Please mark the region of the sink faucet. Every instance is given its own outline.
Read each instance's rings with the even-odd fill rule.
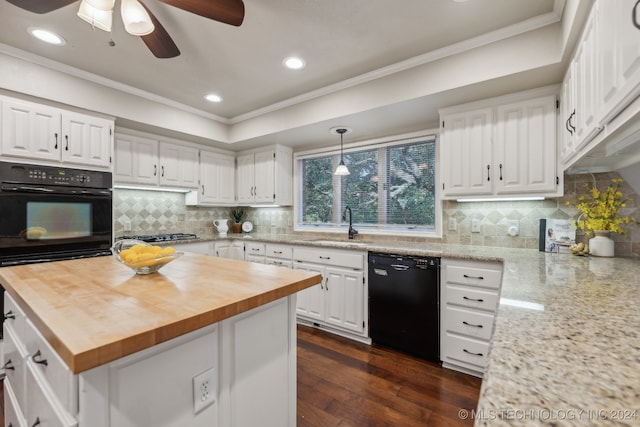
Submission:
[[[347,210],[349,213],[349,221],[348,238],[350,239],[354,239],[354,235],[358,234],[358,231],[352,227],[352,211],[350,207],[348,206],[347,205],[343,213],[343,218],[342,216],[343,221],[346,220],[346,216]]]

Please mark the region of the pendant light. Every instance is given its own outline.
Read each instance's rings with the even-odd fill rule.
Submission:
[[[341,142],[340,151],[340,162],[334,173],[334,175],[342,176],[347,175],[351,175],[347,167],[344,162],[343,155],[343,135],[346,133],[350,133],[351,129],[343,127],[335,127],[330,130],[331,133],[338,134],[340,135],[340,144]]]
[[[113,5],[115,0],[99,3],[97,8],[90,0],[82,0],[77,15],[82,19],[87,22],[93,27],[107,32],[111,32],[112,24],[112,13]]]

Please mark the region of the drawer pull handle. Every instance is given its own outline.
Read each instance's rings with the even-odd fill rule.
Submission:
[[[464,352],[471,355],[482,357],[483,355],[483,353],[477,353],[471,352],[465,349],[463,349],[463,353]]]
[[[319,256],[320,259],[328,260],[331,258],[329,257]]]
[[[15,368],[12,364],[12,362],[10,358],[0,369],[5,370],[11,370],[15,371]],[[4,372],[0,374],[0,380],[4,380],[5,376],[6,378],[6,373]]]
[[[484,280],[484,277],[482,276],[470,276],[466,274],[462,275],[466,278],[473,279]]]
[[[35,427],[41,424],[40,419],[39,421],[39,417],[37,417],[35,421],[32,425],[31,427]]]
[[[48,366],[48,362],[47,359],[41,359],[37,360],[36,358],[38,358],[42,356],[41,352],[39,349],[32,357],[33,362],[44,365],[44,366]]]
[[[252,251],[260,251],[260,249],[258,248],[251,248]]]
[[[469,298],[465,296],[463,296],[464,301],[465,300],[479,302],[484,302],[484,300],[483,299],[479,299]]]
[[[12,310],[9,310],[4,316],[4,320],[11,319],[16,319],[15,313],[12,312]]]
[[[472,324],[465,321],[461,322],[465,325],[479,328],[483,328],[483,325],[479,324],[481,325],[476,324]]]
[[[273,251],[274,254],[281,254],[284,252],[280,251]]]

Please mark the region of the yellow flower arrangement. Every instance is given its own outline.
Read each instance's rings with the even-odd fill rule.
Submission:
[[[589,198],[583,195],[578,197],[578,202],[575,207],[581,212],[580,217],[574,223],[577,230],[584,230],[586,234],[592,235],[594,231],[607,231],[626,235],[626,230],[620,227],[623,224],[635,223],[636,219],[632,217],[627,217],[619,216],[620,209],[625,208],[627,202],[632,199],[623,195],[619,188],[620,184],[624,181],[620,178],[614,178],[605,191],[601,192],[594,186],[589,190],[590,196]],[[587,189],[589,184],[584,184]],[[566,203],[570,206],[570,201]]]

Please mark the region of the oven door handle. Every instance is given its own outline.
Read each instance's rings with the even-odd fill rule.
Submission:
[[[57,194],[68,195],[82,195],[105,196],[111,196],[112,193],[110,189],[89,188],[71,187],[57,187],[55,188],[39,186],[31,186],[22,184],[2,183],[0,186],[0,191],[22,192],[27,193]]]

